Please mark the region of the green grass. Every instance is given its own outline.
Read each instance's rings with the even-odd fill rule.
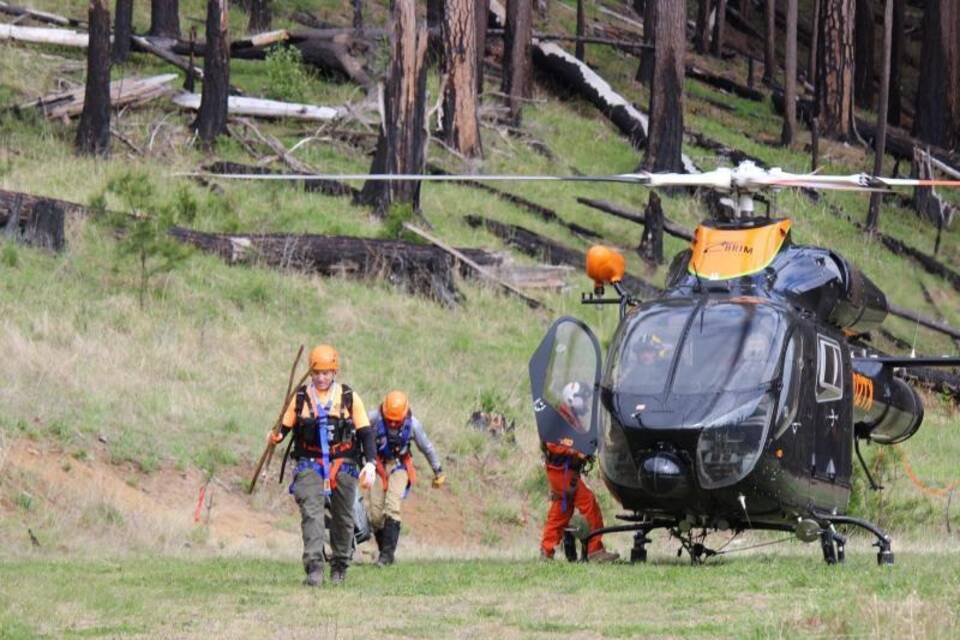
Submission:
[[[960,631],[960,583],[951,554],[899,554],[897,567],[878,568],[869,553],[851,555],[844,567],[825,567],[815,555],[765,555],[725,559],[697,568],[673,559],[657,558],[646,566],[486,561],[458,562],[418,562],[402,560],[387,571],[365,564],[351,569],[346,587],[310,590],[300,585],[302,574],[298,563],[263,560],[134,557],[114,560],[12,559],[0,565],[0,638],[145,637],[286,637],[307,634],[316,637],[357,637],[373,633],[393,637],[462,637],[470,635],[542,638],[582,635],[593,637],[765,638],[770,637],[901,637],[952,638]]]

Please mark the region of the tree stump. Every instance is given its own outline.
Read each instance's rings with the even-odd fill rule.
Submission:
[[[654,265],[659,265],[664,263],[663,248],[664,215],[660,199],[655,192],[651,192],[645,212],[645,225],[638,251],[641,258]]]
[[[89,6],[89,16],[90,32],[87,56],[87,74],[84,98],[84,105],[80,120],[75,143],[78,154],[104,156],[109,155],[110,129],[110,17],[105,0],[91,0]]]

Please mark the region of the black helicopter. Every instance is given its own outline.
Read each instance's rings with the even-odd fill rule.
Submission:
[[[845,539],[835,528],[842,523],[861,527],[876,535],[879,564],[894,563],[890,537],[872,523],[844,514],[850,498],[854,454],[870,476],[859,450],[860,439],[884,445],[906,441],[920,428],[924,408],[916,392],[894,372],[901,367],[960,364],[957,358],[868,357],[848,339],[878,328],[888,312],[885,294],[841,255],[825,248],[792,244],[790,220],[740,215],[731,221],[706,221],[697,228],[691,248],[676,255],[668,271],[666,289],[659,298],[636,303],[619,283],[624,273],[624,258],[608,247],[596,246],[587,255],[587,271],[597,288],[581,300],[587,304],[618,304],[621,316],[603,367],[598,341],[586,324],[570,316],[554,322],[529,364],[535,415],[541,440],[571,446],[587,455],[597,455],[601,477],[612,494],[631,514],[618,516],[631,523],[589,532],[583,540],[609,532],[636,531],[630,561],[645,561],[649,531],[669,528],[696,562],[715,553],[702,544],[708,531],[757,529],[789,531],[808,543],[820,539],[826,563],[843,562]],[[565,391],[571,382],[595,393],[576,402],[582,413],[574,421]],[[568,559],[577,557],[570,533],[565,541]],[[604,299],[604,286],[612,286],[618,296]],[[737,195],[748,205],[749,184]]]
[[[912,437],[922,423],[923,406],[916,392],[894,373],[901,367],[960,365],[960,358],[866,357],[849,340],[879,326],[888,312],[884,292],[843,257],[826,248],[793,245],[790,220],[753,216],[753,197],[757,192],[800,187],[825,190],[886,191],[893,187],[960,186],[960,181],[886,178],[861,174],[843,176],[793,174],[744,162],[737,167],[692,174],[642,172],[602,176],[436,175],[406,174],[180,174],[214,180],[372,180],[396,182],[481,181],[558,181],[630,183],[650,188],[705,187],[729,194],[735,214],[732,221],[707,221],[698,228],[691,248],[677,255],[669,270],[666,291],[656,299],[637,303],[620,283],[626,267],[621,255],[603,246],[588,252],[587,272],[597,286],[582,302],[619,305],[620,321],[603,367],[599,343],[588,327],[578,319],[563,316],[553,324],[529,363],[533,404],[540,440],[571,446],[587,455],[597,454],[601,476],[612,494],[631,513],[618,516],[628,523],[588,532],[582,540],[610,532],[635,531],[631,561],[646,561],[647,534],[658,528],[671,530],[696,563],[716,552],[702,545],[708,531],[780,530],[792,532],[807,543],[820,540],[826,563],[843,562],[845,540],[836,525],[857,525],[876,535],[879,564],[894,563],[890,537],[873,524],[845,513],[850,497],[854,454],[863,465],[859,440],[892,445]],[[572,384],[587,391],[575,415],[565,391]],[[565,543],[568,559],[576,559],[575,540],[568,534]],[[613,288],[617,297],[603,298],[606,285]]]

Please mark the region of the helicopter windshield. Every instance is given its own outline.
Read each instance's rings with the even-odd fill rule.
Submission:
[[[628,322],[618,349],[611,361],[606,383],[613,392],[635,396],[716,394],[757,390],[774,378],[779,361],[786,323],[782,314],[776,307],[749,298],[706,301],[670,300],[639,309]]]

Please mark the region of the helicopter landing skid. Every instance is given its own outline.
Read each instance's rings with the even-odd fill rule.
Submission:
[[[672,521],[644,521],[633,524],[609,526],[591,531],[581,539],[582,546],[581,561],[587,561],[586,549],[591,539],[595,537],[610,533],[627,532],[635,532],[633,546],[630,553],[630,563],[645,563],[647,558],[646,544],[653,542],[646,536],[650,531],[660,528],[669,528],[674,527],[676,523]],[[570,532],[565,532],[564,545],[567,559],[572,562],[577,560],[574,535]],[[632,515],[620,519],[633,519]]]
[[[873,546],[878,547],[877,560],[878,565],[893,565],[895,557],[891,547],[891,537],[871,522],[851,516],[817,513],[817,517],[828,525],[821,531],[821,541],[824,551],[824,559],[829,564],[843,561],[843,545],[846,539],[835,531],[834,525],[845,524],[856,526],[872,533],[877,539]],[[830,541],[832,547],[838,537],[841,541],[837,547],[837,554],[833,563],[828,556],[827,545],[827,536],[836,536]]]

